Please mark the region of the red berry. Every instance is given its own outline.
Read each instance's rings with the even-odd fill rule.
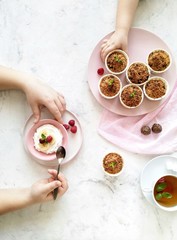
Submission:
[[[159,183],[161,183],[165,182],[165,178],[163,177],[159,179],[158,182]]]
[[[47,136],[46,141],[48,143],[49,143],[53,140],[52,136],[48,135],[50,136]]]
[[[104,73],[104,69],[103,68],[99,68],[97,71],[97,72],[99,75],[103,75]]]
[[[70,130],[72,133],[76,133],[77,131],[77,126],[72,126]]]
[[[41,144],[45,143],[45,139],[41,139],[43,138],[39,139],[39,141]]]
[[[68,122],[70,126],[74,126],[75,124],[75,120],[72,119]]]
[[[67,124],[63,124],[63,126],[64,126],[66,130],[67,130],[71,127]]]

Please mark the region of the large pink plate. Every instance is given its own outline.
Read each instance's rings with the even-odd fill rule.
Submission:
[[[101,105],[105,108],[109,110],[114,113],[126,116],[135,116],[145,114],[154,110],[158,108],[168,97],[171,93],[174,87],[177,75],[175,61],[172,55],[171,51],[167,45],[163,40],[153,33],[143,29],[137,28],[132,28],[129,33],[128,42],[129,42],[128,49],[128,53],[130,60],[130,64],[135,61],[141,61],[146,62],[147,56],[150,51],[161,48],[168,51],[172,57],[172,64],[170,68],[167,72],[163,74],[158,75],[166,78],[169,83],[170,88],[168,94],[166,98],[160,101],[152,102],[145,98],[141,106],[137,108],[133,109],[127,109],[123,107],[120,103],[119,98],[117,98],[110,100],[105,99],[100,96],[98,89],[98,82],[100,77],[97,73],[97,69],[101,67],[105,68],[105,75],[107,72],[104,64],[100,58],[100,49],[103,39],[108,38],[112,33],[107,35],[97,44],[92,53],[89,61],[88,70],[88,82],[91,90],[94,96]],[[125,73],[118,77],[120,77],[124,86],[126,84],[125,77]]]

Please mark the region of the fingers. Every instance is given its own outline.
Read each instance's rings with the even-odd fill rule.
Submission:
[[[31,105],[31,106],[34,116],[35,120],[34,118],[34,123],[37,123],[40,119],[40,110],[37,104],[33,105]]]
[[[102,45],[101,48],[101,58],[104,63],[107,54],[116,48],[115,44],[111,43],[109,40],[105,40]]]
[[[62,116],[63,113],[66,109],[66,104],[64,98],[62,96],[58,96],[55,101],[56,106],[59,110]]]
[[[48,194],[54,190],[55,188],[60,187],[61,187],[61,182],[59,181],[54,181],[50,182],[48,184],[44,185],[44,192]]]
[[[57,174],[57,170],[53,169],[48,169],[48,173],[50,174],[53,179],[55,179]]]
[[[66,109],[66,104],[64,96],[60,95],[58,95],[58,99],[60,102],[62,106],[62,108],[63,110],[61,111],[65,111]]]
[[[55,118],[55,119],[61,123],[63,123],[62,118],[62,114],[66,109],[66,104],[65,100],[63,96],[58,94],[56,98],[53,100],[48,100],[45,104],[45,105],[47,108]]]
[[[53,179],[55,179],[57,174],[57,170],[53,169],[48,169],[48,173],[50,174]],[[64,182],[65,178],[63,174],[61,172],[58,176],[58,180],[62,182],[63,180]]]
[[[101,50],[107,45],[107,41],[103,42],[101,46]]]
[[[55,119],[61,123],[63,123],[61,116],[62,117],[61,111],[62,112],[61,104],[59,107],[56,102],[50,101],[48,101],[45,105],[46,107],[55,118]]]
[[[68,186],[67,181],[63,174],[61,172],[58,176],[58,179],[61,183],[61,187],[64,189],[68,189]],[[57,171],[54,169],[48,169],[48,172],[51,176],[51,178],[49,178],[49,181],[53,181],[56,177]]]
[[[58,179],[61,183],[61,187],[66,190],[68,189],[68,184],[63,174],[61,172],[58,176]]]
[[[114,51],[114,47],[112,46],[107,46],[102,50],[101,55],[101,57],[104,62],[105,60],[105,59],[108,53],[112,51],[113,49]]]
[[[48,173],[52,176],[48,179],[49,184],[48,182],[46,190],[47,192],[47,200],[53,200],[53,193],[52,193],[54,189],[58,187],[58,197],[60,197],[66,192],[68,188],[68,184],[67,181],[62,173],[61,172],[58,176],[58,181],[54,180],[55,178],[56,180],[57,171],[54,169],[48,169]],[[58,183],[59,181],[59,185]]]

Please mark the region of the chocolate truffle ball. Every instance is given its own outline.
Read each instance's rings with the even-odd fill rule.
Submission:
[[[162,130],[162,126],[160,124],[154,123],[152,127],[152,131],[155,133],[160,133]]]
[[[141,133],[145,135],[149,135],[151,132],[151,130],[149,126],[142,126],[141,131]]]

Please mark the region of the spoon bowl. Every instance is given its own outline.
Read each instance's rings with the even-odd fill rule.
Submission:
[[[56,154],[57,160],[60,161],[65,158],[66,154],[66,151],[64,147],[62,146],[61,146],[57,149]]]

